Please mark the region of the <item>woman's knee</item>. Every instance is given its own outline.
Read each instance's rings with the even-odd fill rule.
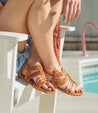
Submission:
[[[0,17],[0,30],[3,31],[17,32],[20,33],[28,33],[28,30],[26,25],[26,21],[17,21],[17,17],[16,19],[14,18],[6,18]]]
[[[25,33],[27,32],[27,26],[26,21],[29,9],[34,0],[24,0],[26,1],[20,0],[22,1],[18,0],[14,1],[15,0],[9,0],[3,9],[0,15],[0,30],[13,31]]]
[[[30,10],[29,10],[27,23],[29,27],[32,26],[32,22],[33,24],[37,24],[35,23],[36,21],[39,29],[41,25],[45,26],[43,25],[47,23],[48,26],[50,24],[50,20],[52,25],[51,9],[51,7],[50,0],[35,0],[34,4],[31,6]]]
[[[34,0],[32,6],[34,8],[39,8],[39,9],[43,7],[43,6],[47,6],[48,3],[50,6],[50,0]]]

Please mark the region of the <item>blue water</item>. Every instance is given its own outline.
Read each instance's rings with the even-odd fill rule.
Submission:
[[[98,94],[98,64],[96,65],[89,65],[85,67],[82,67],[82,71],[83,83],[83,88],[84,92],[93,93]]]

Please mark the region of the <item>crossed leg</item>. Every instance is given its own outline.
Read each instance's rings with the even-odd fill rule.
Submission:
[[[32,5],[33,5],[34,0],[26,0],[24,1],[20,0],[22,1],[18,0],[16,1],[12,0],[8,0],[8,1],[5,6],[2,10],[0,14],[0,31],[6,31],[15,32],[28,34],[29,30],[28,32],[27,21],[28,14],[31,6]],[[23,52],[23,51],[25,47],[25,45],[27,41],[25,41],[23,42],[18,44],[18,50],[19,52]],[[47,90],[51,90],[51,87],[54,87],[50,84],[44,84],[42,87]],[[40,75],[36,77],[33,77],[33,78],[36,83],[37,78],[41,76]],[[34,48],[33,49],[34,51]]]
[[[53,20],[52,25],[53,29],[54,29],[58,20],[59,19],[62,7],[62,0],[50,0],[51,10],[52,15],[51,13],[52,17],[52,22]],[[29,63],[41,62],[40,58],[35,47],[34,48],[34,44],[32,44],[31,50],[28,60]],[[52,46],[52,43],[51,44]]]
[[[44,0],[39,2],[36,0],[35,5],[31,7],[28,17],[28,26],[30,33],[31,33],[34,44],[35,47],[37,51],[40,58],[41,58],[41,62],[43,63],[44,69],[48,71],[49,72],[51,72],[55,70],[56,71],[60,72],[61,70],[61,68],[58,63],[54,52],[53,43],[53,31],[58,19],[60,16],[61,11],[62,7],[62,4],[63,0],[51,0],[51,3],[50,0]],[[65,89],[67,86],[67,89],[69,89],[72,83],[69,81],[68,80],[65,84],[61,85],[59,85],[60,88]],[[78,85],[74,84],[73,83],[73,88],[75,92],[81,92],[81,88]],[[50,82],[51,80],[52,82],[52,76],[51,78],[48,74],[47,77]],[[65,75],[61,77],[58,77],[58,79],[62,79],[66,77],[66,75]],[[38,23],[36,25],[36,27],[33,27],[34,23]],[[52,9],[51,7],[52,5]]]
[[[27,16],[30,7],[33,1],[34,0],[24,0],[26,1],[20,0],[8,0],[8,1],[2,10],[0,16],[0,30],[3,31],[3,30],[5,31],[9,31],[13,32],[22,33],[28,34],[27,24],[26,23],[27,19],[26,14]],[[23,51],[25,47],[26,41],[21,42],[23,43],[19,43],[18,47],[18,51],[21,52]]]
[[[53,33],[53,29],[54,29],[58,20],[59,19],[62,7],[62,0],[51,0],[49,4],[50,6],[51,11],[50,9],[51,12],[52,20],[53,21],[51,25],[52,25],[52,32],[50,33]],[[41,60],[38,54],[34,44],[32,44],[31,51],[28,58],[28,64],[32,64],[41,63]],[[43,26],[43,23],[42,26],[41,25],[40,30],[36,29],[39,30],[36,32],[41,31],[41,27]],[[50,46],[54,45],[53,44],[53,40],[51,44],[50,42]],[[52,35],[50,38],[53,39]],[[51,64],[51,68],[52,70],[52,66]],[[32,10],[31,13],[33,13]]]
[[[41,61],[46,69],[46,70],[50,71],[54,70],[61,71],[61,69],[58,63],[54,52],[53,45],[53,31],[59,17],[61,12],[62,0],[51,0],[54,2],[50,2],[50,0],[41,0],[40,1],[36,0],[35,1],[27,0],[24,2],[25,1],[16,0],[18,1],[10,0],[8,2],[1,13],[0,18],[0,30],[2,30],[24,33],[28,33],[28,29],[27,28],[29,28],[30,33],[31,33],[34,44],[35,47],[37,51],[39,56],[41,59]],[[27,42],[23,42],[20,46],[19,44],[19,52],[21,52],[24,50],[25,44]],[[44,88],[48,90],[48,88],[45,83],[43,87]],[[27,19],[28,16],[28,22],[26,25]],[[51,6],[53,7],[52,9],[51,11]],[[10,19],[8,18],[9,16],[10,18]],[[53,16],[53,20],[52,18]],[[27,26],[28,24],[28,27]],[[63,89],[63,86],[62,87]]]

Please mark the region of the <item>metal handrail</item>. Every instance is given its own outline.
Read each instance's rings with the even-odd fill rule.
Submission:
[[[98,32],[98,26],[95,24],[91,22],[89,22],[85,24],[82,29],[81,33],[81,37],[82,47],[83,55],[86,55],[86,48],[85,35],[85,30],[87,26],[93,26]]]

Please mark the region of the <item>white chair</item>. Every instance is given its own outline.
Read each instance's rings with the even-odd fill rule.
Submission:
[[[39,113],[55,113],[56,107],[57,90],[56,89],[56,94],[54,95],[42,93],[38,91],[37,91],[29,85],[24,82],[20,79],[18,78],[17,80],[16,75],[16,68],[17,50],[18,42],[21,41],[27,40],[28,36],[29,35],[18,33],[6,32],[0,31],[0,113],[14,113],[14,109],[12,108],[17,108],[24,104],[28,103],[29,101],[33,101],[34,98],[35,100],[37,96],[40,96],[39,109]],[[60,31],[65,30],[71,31],[73,29],[70,27],[63,26],[63,29]],[[36,106],[36,103],[35,104]]]

